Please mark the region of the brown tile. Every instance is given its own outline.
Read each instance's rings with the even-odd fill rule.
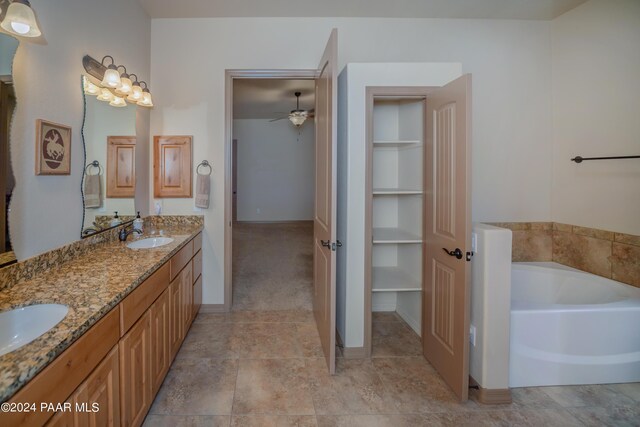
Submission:
[[[231,420],[231,427],[317,427],[316,416],[297,416],[275,415],[244,415],[240,416],[233,416]]]
[[[489,224],[497,227],[509,229],[513,231],[521,231],[530,230],[531,228],[531,223],[525,222],[497,222],[495,223],[489,223]]]
[[[270,323],[292,322],[299,323],[314,323],[313,313],[308,310],[285,310],[263,311],[231,311],[228,315],[228,321],[238,323],[263,323],[261,322]]]
[[[612,279],[635,286],[640,288],[640,246],[635,246],[624,244],[614,242],[612,246],[611,267],[612,265]]]
[[[314,403],[316,414],[364,414],[395,413],[397,409],[393,402],[393,398],[385,388],[370,359],[339,359],[337,362],[336,375],[329,375],[324,358],[319,359],[307,359],[306,362],[310,377],[311,391]]]
[[[318,427],[412,427],[432,425],[428,421],[424,416],[415,414],[397,414],[395,415],[354,415],[332,416],[317,416],[318,423]]]
[[[621,384],[612,384],[605,386],[615,392],[620,393],[632,399],[637,402],[640,402],[640,383],[625,383]]]
[[[193,323],[176,357],[176,360],[189,359],[207,359],[211,358],[224,359],[234,359],[238,357],[238,337],[235,330],[234,325],[226,323],[216,323],[200,322],[198,323]]]
[[[640,425],[640,407],[636,404],[632,406],[604,407],[572,408],[568,410],[584,425],[597,427],[604,426],[611,426],[620,427],[624,426],[633,427]]]
[[[237,370],[237,360],[203,359],[194,359],[192,360],[176,360],[170,370],[150,410],[150,414],[173,414],[210,415],[227,415],[231,414]]]
[[[300,415],[314,415],[314,408],[309,385],[309,376],[303,359],[240,359],[233,408],[233,413],[237,415],[242,414]]]
[[[636,404],[634,400],[621,393],[611,389],[606,385],[583,385],[581,386],[564,386],[544,387],[543,390],[560,405],[565,408],[574,407],[597,407],[620,406],[632,406]]]
[[[613,241],[614,239],[614,233],[610,231],[578,226],[574,225],[572,231],[575,234],[604,240]]]
[[[621,233],[615,233],[615,235],[614,240],[617,242],[636,246],[640,246],[640,236]]]
[[[534,222],[530,223],[530,229],[533,231],[551,231],[553,228],[553,223],[549,222]]]
[[[492,405],[483,404],[478,401],[478,390],[470,389],[469,394],[469,398],[475,401],[479,407],[489,410],[521,410],[541,408],[550,409],[563,409],[549,395],[544,392],[542,387],[531,387],[527,388],[511,388],[512,403],[508,404]]]
[[[301,347],[302,357],[324,357],[324,353],[322,347],[317,327],[314,323],[299,323],[295,325],[297,334],[298,344]]]
[[[606,277],[611,277],[611,264],[610,260],[612,248],[612,242],[594,238],[557,231],[553,233],[553,261],[601,276]]]
[[[375,322],[401,322],[403,321],[398,315],[396,312],[372,312],[372,321]]]
[[[517,262],[548,261],[552,261],[552,232],[543,230],[531,230],[527,231],[512,231],[512,261]]]
[[[302,346],[298,333],[297,324],[293,323],[237,323],[232,325],[236,339],[232,340],[235,344],[238,357],[243,358],[298,358],[304,356]]]
[[[372,325],[372,357],[414,356],[418,356],[422,355],[422,344],[420,338],[409,326],[402,322],[374,322]]]
[[[145,419],[143,426],[146,427],[224,427],[229,426],[229,416],[187,416],[165,415],[156,415],[150,414]]]
[[[553,229],[554,231],[558,231],[572,233],[573,231],[573,227],[572,225],[559,223],[554,222],[553,225]]]
[[[401,358],[379,358],[373,359],[373,363],[385,387],[392,397],[400,413],[418,413],[449,412],[475,410],[479,409],[478,405],[472,401],[461,403],[441,378],[423,357],[405,357]]]
[[[533,427],[546,426],[578,427],[583,425],[568,410],[562,409],[553,409],[539,408],[537,409],[518,410],[506,411],[489,411],[485,414],[487,425],[520,426],[529,426]]]
[[[198,313],[198,314],[192,323],[223,323],[229,320],[229,313]]]

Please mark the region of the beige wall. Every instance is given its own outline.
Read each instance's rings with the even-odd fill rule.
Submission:
[[[152,134],[186,134],[194,136],[194,164],[205,158],[213,163],[211,207],[205,211],[203,293],[204,303],[221,303],[223,298],[224,215],[224,69],[271,68],[316,68],[332,27],[338,28],[339,70],[348,62],[462,62],[463,71],[473,73],[473,214],[476,221],[550,221],[551,163],[551,112],[550,23],[541,21],[322,18],[222,18],[218,19],[158,19],[152,21],[152,49],[151,62],[155,107],[152,113]],[[163,212],[170,214],[194,214],[193,200],[164,199]]]
[[[576,164],[568,160],[577,155],[584,156],[640,155],[640,0],[591,0],[552,21],[553,143],[553,174],[552,203],[553,221],[638,235],[640,231],[640,160],[593,161]]]
[[[137,2],[128,0],[91,1],[81,0],[32,0],[31,4],[36,12],[46,44],[21,42],[14,60],[14,78],[17,96],[17,109],[12,128],[11,143],[13,167],[17,182],[11,205],[10,232],[17,258],[23,259],[79,239],[82,216],[80,185],[84,163],[81,135],[83,108],[80,76],[83,71],[82,58],[87,53],[100,60],[107,53],[145,80],[149,80],[150,20]],[[34,176],[35,143],[35,121],[39,118],[72,126],[71,176]]]

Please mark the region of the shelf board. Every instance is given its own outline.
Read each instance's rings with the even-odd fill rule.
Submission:
[[[417,189],[395,188],[373,188],[373,195],[422,195],[424,191]]]
[[[422,144],[420,140],[374,140],[373,143],[374,148],[377,147],[404,147],[418,145]]]
[[[373,228],[373,243],[375,244],[414,243],[422,243],[422,237],[418,235],[408,232],[402,229],[396,228]]]
[[[422,290],[420,281],[399,267],[373,267],[372,272],[372,292],[397,292],[401,291],[405,292],[412,291],[420,291]]]

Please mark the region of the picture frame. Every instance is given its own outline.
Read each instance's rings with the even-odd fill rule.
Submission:
[[[72,127],[41,119],[36,119],[36,150],[35,169],[36,175],[70,175],[71,171],[71,149]]]

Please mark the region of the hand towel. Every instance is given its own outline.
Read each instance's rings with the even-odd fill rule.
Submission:
[[[196,188],[195,207],[207,209],[209,206],[210,184],[210,176],[208,175],[197,174]]]
[[[84,188],[84,192],[85,208],[98,208],[102,205],[101,182],[101,176],[98,174],[94,175],[85,175]]]

